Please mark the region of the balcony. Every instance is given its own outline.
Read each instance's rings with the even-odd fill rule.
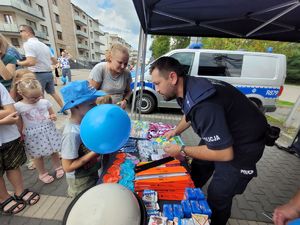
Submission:
[[[76,30],[76,35],[80,37],[87,38],[88,38],[88,34],[80,30]]]
[[[101,35],[102,37],[104,34],[104,32],[97,26],[93,26],[94,31],[97,35]]]
[[[36,38],[37,37],[43,39],[48,40],[47,34],[41,31],[34,30]]]
[[[95,54],[100,54],[104,55],[105,53],[103,50],[99,49],[96,48],[95,50]]]
[[[85,50],[89,50],[90,49],[88,45],[83,44],[79,44],[77,45],[78,49]]]
[[[75,15],[74,18],[75,23],[77,23],[79,25],[87,25],[87,21],[88,20],[84,19],[78,15]]]
[[[40,20],[45,20],[45,19],[42,14],[39,10],[34,8],[29,5],[25,4],[23,1],[19,0],[2,0],[0,1],[0,5],[1,11],[17,12],[20,13],[28,17],[29,16],[37,21]]]
[[[5,24],[0,24],[0,32],[3,33],[17,33],[19,36],[19,28],[17,24],[9,24],[3,23]]]
[[[94,41],[96,45],[104,45],[104,43],[103,43],[99,40],[95,39]]]

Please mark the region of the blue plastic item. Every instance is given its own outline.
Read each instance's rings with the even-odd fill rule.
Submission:
[[[180,218],[184,218],[184,215],[182,205],[178,204],[173,204],[173,211],[174,217],[176,217],[180,219]]]
[[[202,211],[199,204],[197,200],[191,200],[190,202],[193,215],[194,214],[201,214],[202,212]]]
[[[194,188],[194,192],[196,196],[196,199],[199,200],[205,200],[205,196],[201,189],[199,188]]]
[[[172,221],[174,219],[173,210],[172,204],[164,204],[163,207],[163,215],[169,219],[167,220],[171,220]]]
[[[212,213],[212,212],[206,200],[202,200],[198,201],[198,202],[200,206],[201,212],[202,210],[201,214],[204,214],[209,216],[210,217]]]
[[[188,200],[197,200],[196,193],[195,193],[193,188],[186,188],[185,191],[185,198]]]
[[[181,203],[184,215],[184,218],[191,218],[191,215],[192,211],[191,206],[189,200],[182,200]]]

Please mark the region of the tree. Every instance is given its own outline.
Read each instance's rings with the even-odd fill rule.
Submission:
[[[153,40],[152,44],[150,48],[150,49],[152,52],[152,56],[156,59],[162,55],[166,53],[170,50],[170,37],[168,36],[154,35],[156,36],[152,36]]]
[[[190,37],[176,36],[172,37],[171,38],[171,46],[170,48],[171,50],[176,49],[184,48],[188,47],[188,46],[190,43]]]

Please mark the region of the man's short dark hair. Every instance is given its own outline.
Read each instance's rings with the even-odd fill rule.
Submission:
[[[179,61],[171,57],[161,57],[151,64],[150,69],[150,75],[154,69],[158,69],[160,71],[164,74],[166,74],[163,72],[169,72],[174,71],[180,77],[186,76],[185,75],[184,69],[183,67],[179,62]]]
[[[25,30],[29,32],[33,35],[35,36],[35,32],[31,26],[24,24],[25,25],[21,25],[19,26],[25,29]]]

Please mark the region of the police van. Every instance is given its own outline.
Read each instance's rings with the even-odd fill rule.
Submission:
[[[183,66],[187,75],[203,77],[221,80],[231,84],[243,93],[263,112],[272,112],[276,110],[276,101],[282,92],[284,83],[286,76],[286,56],[281,54],[240,51],[219,50],[198,49],[178,49],[169,52],[163,56],[169,56],[178,60]],[[171,101],[165,101],[160,94],[155,91],[155,86],[151,81],[151,76],[149,72],[150,63],[145,69],[143,97],[141,107],[141,112],[146,114],[151,113],[158,107],[165,108],[180,108],[175,100]],[[139,100],[138,91],[136,101],[136,106]],[[134,81],[131,85],[132,91],[134,88]],[[140,84],[139,81],[137,91],[139,90]]]

